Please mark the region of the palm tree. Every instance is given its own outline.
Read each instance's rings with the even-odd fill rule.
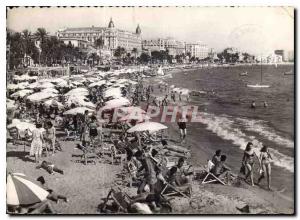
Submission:
[[[37,38],[37,39],[41,41],[41,44],[43,44],[45,40],[45,38],[46,38],[48,34],[45,29],[46,28],[38,28],[35,34],[35,35]]]
[[[42,52],[43,52],[42,48],[46,38],[47,34],[46,30],[44,29],[46,28],[38,28],[35,34],[35,35],[40,42],[40,48],[39,61],[40,64],[40,57]]]
[[[123,56],[126,52],[125,48],[121,47],[117,47],[116,52],[115,50],[114,56],[119,57],[117,58],[122,58]]]

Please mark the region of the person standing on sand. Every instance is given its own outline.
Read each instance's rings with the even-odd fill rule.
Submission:
[[[183,115],[181,119],[179,119],[179,120],[177,124],[178,124],[180,131],[180,137],[181,143],[184,143],[185,142],[186,134],[187,136],[186,123],[186,115],[184,118]]]
[[[243,155],[242,163],[245,167],[247,172],[246,173],[245,180],[246,182],[249,176],[250,176],[251,185],[254,186],[253,176],[254,158],[255,156],[258,160],[258,157],[254,151],[253,148],[253,144],[250,142],[249,141],[244,152],[244,157]]]
[[[264,145],[260,151],[261,151],[260,156],[260,176],[257,182],[257,184],[258,186],[260,182],[265,176],[266,175],[267,177],[268,189],[271,190],[270,183],[271,185],[271,163],[272,157],[269,152],[268,147]]]
[[[35,162],[38,163],[39,163],[39,158],[41,158],[43,146],[44,141],[43,134],[42,129],[41,131],[42,126],[41,124],[37,124],[35,129],[32,132],[32,141],[30,151],[30,156],[35,156]]]
[[[182,96],[182,92],[180,92],[179,95],[179,101],[182,101],[182,97],[180,96]]]
[[[56,130],[51,121],[48,121],[47,123],[46,134],[46,138],[47,136],[46,140],[49,146],[50,145],[51,147],[54,155],[55,151],[55,144],[56,134]]]

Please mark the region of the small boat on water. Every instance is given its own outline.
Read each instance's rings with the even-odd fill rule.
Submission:
[[[287,72],[284,72],[284,75],[294,75],[293,71],[291,70]]]
[[[260,84],[256,83],[258,84],[247,84],[247,87],[252,88],[269,88],[270,86],[271,85],[266,85],[262,84],[263,80],[262,64],[262,59],[261,62],[261,70],[260,68],[261,76],[261,80]]]
[[[164,71],[163,71],[162,67],[159,67],[158,72],[157,70],[157,75],[161,76],[165,75]]]
[[[254,85],[248,84],[247,84],[247,87],[254,88],[268,88],[271,86],[269,85],[255,84]]]
[[[245,72],[240,73],[240,76],[247,76],[248,75],[247,71]]]

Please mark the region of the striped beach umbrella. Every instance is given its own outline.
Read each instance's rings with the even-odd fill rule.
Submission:
[[[29,205],[37,203],[45,200],[49,193],[45,190],[31,181],[27,179],[27,178],[24,174],[20,173],[9,173],[7,179],[7,205]]]

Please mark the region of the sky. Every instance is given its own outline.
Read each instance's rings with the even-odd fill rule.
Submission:
[[[267,53],[276,49],[294,50],[294,9],[290,7],[97,7],[88,7],[60,8],[56,7],[46,8],[22,8],[7,9],[7,28],[17,31],[21,31],[27,29],[33,32],[39,27],[44,27],[49,33],[53,34],[59,29],[69,27],[89,27],[93,26],[102,27],[107,26],[110,19],[112,17],[116,28],[123,29],[134,32],[138,24],[140,25],[143,39],[151,39],[159,37],[172,37],[178,40],[188,42],[201,42],[207,44],[209,48],[219,51],[227,47],[236,47],[242,51],[246,51],[255,55]]]

